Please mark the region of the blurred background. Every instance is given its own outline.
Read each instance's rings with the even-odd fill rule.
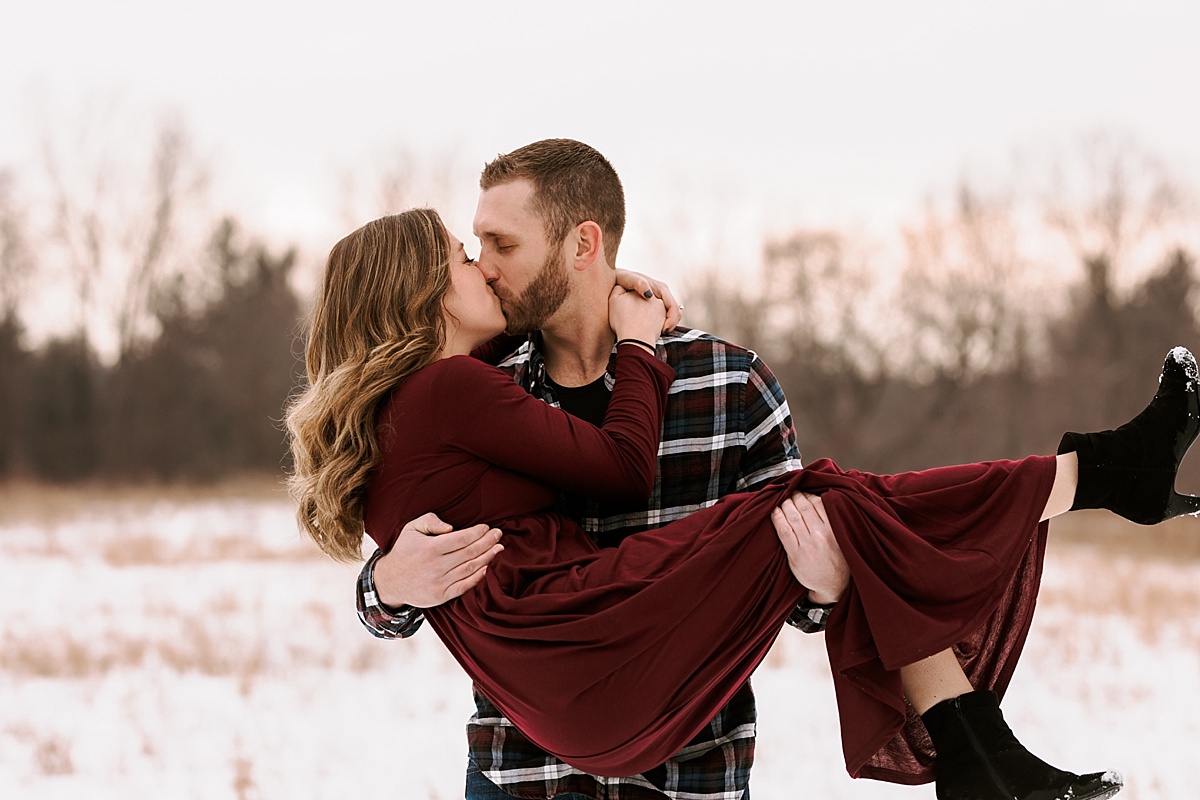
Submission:
[[[279,481],[287,465],[281,410],[300,381],[304,317],[330,245],[366,220],[416,205],[436,206],[468,249],[479,169],[494,156],[543,137],[576,137],[607,154],[625,183],[629,219],[619,265],[665,278],[687,306],[687,322],[757,350],[788,393],[805,461],[825,457],[877,473],[1053,450],[1062,431],[1112,427],[1148,402],[1164,354],[1176,343],[1199,347],[1200,8],[1173,2],[747,2],[709,12],[684,3],[340,3],[337,8],[265,2],[48,2],[5,7],[0,62],[0,417],[0,626],[0,794],[16,797],[122,796],[165,781],[179,797],[338,797],[369,790],[401,797],[459,797],[463,722],[471,707],[465,682],[426,709],[403,684],[454,681],[435,641],[400,645],[370,641],[353,620],[352,575],[298,540]],[[1194,521],[1148,530],[1083,516],[1054,530],[1064,571],[1048,585],[1045,617],[1066,636],[1095,629],[1097,639],[1050,653],[1020,703],[1060,743],[1085,726],[1083,757],[1103,746],[1116,696],[1140,699],[1146,759],[1127,796],[1152,797],[1184,784],[1174,745],[1200,744],[1200,630],[1194,622],[1200,541]],[[837,752],[797,768],[785,747],[771,751],[766,710],[756,798],[789,797],[798,774],[825,797],[931,796],[932,791],[862,788],[839,772]],[[370,734],[394,744],[420,732],[422,747],[390,777],[369,772],[345,699],[376,702],[359,680],[388,686],[391,720],[371,718]],[[790,641],[763,670],[768,685],[795,668],[820,672],[822,647]],[[1079,692],[1042,678],[1067,671],[1114,693]],[[1159,697],[1156,670],[1184,693]],[[813,736],[830,737],[832,717],[817,714]],[[1187,463],[1184,478],[1195,489],[1200,468]]]

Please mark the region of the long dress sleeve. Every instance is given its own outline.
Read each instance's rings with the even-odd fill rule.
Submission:
[[[507,357],[512,354],[529,339],[527,335],[513,335],[502,333],[471,351],[471,357],[490,365],[497,365]]]
[[[443,441],[497,466],[534,478],[557,489],[613,501],[645,499],[652,489],[668,388],[675,374],[671,368],[638,347],[618,347],[615,388],[601,429],[532,397],[506,375],[473,359],[449,358],[433,382],[432,402],[453,403],[454,413],[431,413],[431,421]]]

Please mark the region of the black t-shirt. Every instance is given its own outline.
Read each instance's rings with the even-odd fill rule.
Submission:
[[[606,385],[606,374],[602,376],[589,384],[577,387],[563,387],[546,376],[547,382],[563,410],[598,427],[602,425],[612,393]]]
[[[598,427],[602,425],[612,394],[606,384],[606,375],[590,383],[579,387],[564,387],[556,383],[547,376],[546,380],[561,408],[568,413]],[[584,516],[585,498],[572,495],[561,495],[558,510],[577,520]]]

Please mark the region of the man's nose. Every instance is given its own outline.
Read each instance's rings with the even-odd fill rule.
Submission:
[[[481,253],[480,257],[476,260],[475,265],[488,283],[492,283],[498,279],[499,275],[492,265],[490,259]]]

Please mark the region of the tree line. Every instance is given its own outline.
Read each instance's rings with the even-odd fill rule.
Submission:
[[[65,482],[88,480],[121,481],[209,481],[251,472],[279,473],[287,451],[279,422],[285,400],[301,380],[297,346],[302,307],[288,280],[297,258],[294,250],[273,251],[260,241],[245,239],[235,220],[222,220],[212,233],[204,266],[218,277],[215,294],[200,303],[167,289],[156,300],[153,313],[157,334],[123,347],[114,363],[103,363],[83,331],[55,338],[34,350],[23,346],[22,325],[14,314],[6,312],[0,323],[0,477]]]
[[[883,257],[842,231],[799,228],[765,243],[760,280],[748,282],[713,269],[675,290],[688,304],[688,321],[761,353],[787,392],[805,461],[828,456],[844,465],[879,472],[1053,451],[1061,431],[1112,427],[1147,403],[1163,356],[1176,343],[1200,349],[1193,221],[1184,195],[1151,160],[1126,147],[1110,148],[1082,192],[1064,182],[1045,195],[1038,214],[1015,195],[986,195],[964,181],[948,204],[930,205],[902,232],[903,254]],[[140,183],[99,168],[86,173],[93,191],[80,193],[48,154],[47,224],[35,225],[21,199],[15,171],[0,169],[0,477],[55,481],[207,481],[254,472],[279,474],[287,465],[286,443],[280,421],[288,398],[301,385],[304,305],[293,286],[299,259],[296,249],[274,247],[232,218],[217,218],[197,244],[184,242],[182,220],[198,216],[188,201],[203,182],[181,130],[168,124],[160,129]],[[48,279],[50,258],[65,266],[58,276],[79,318],[66,332],[33,346],[26,329],[32,283]],[[95,339],[95,318],[107,310],[116,345],[104,358]],[[121,183],[135,187],[127,196],[111,188]],[[1057,241],[1049,256],[1036,248]]]
[[[1108,429],[1127,421],[1152,399],[1164,356],[1178,344],[1200,353],[1194,214],[1181,191],[1119,150],[1105,162],[1107,179],[1069,206],[1061,196],[1030,223],[1012,197],[987,197],[964,182],[947,209],[927,209],[924,218],[904,231],[905,253],[889,273],[839,231],[799,230],[766,244],[762,280],[752,288],[710,272],[687,297],[703,324],[761,353],[788,395],[805,461],[826,456],[851,467],[886,473],[961,462],[1053,453],[1063,432]],[[1184,462],[1185,480],[1200,478],[1198,464]]]

